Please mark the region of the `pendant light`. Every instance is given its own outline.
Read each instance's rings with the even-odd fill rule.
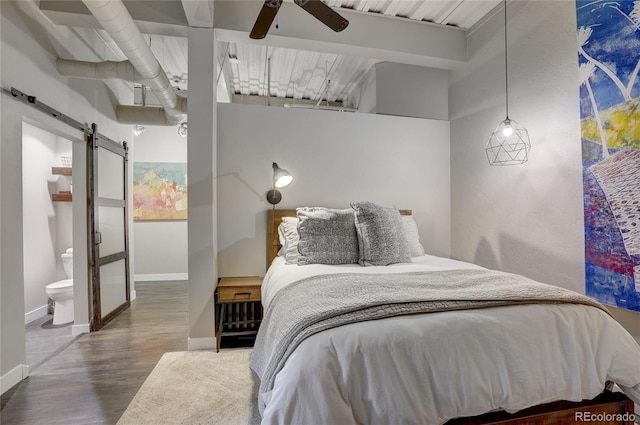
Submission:
[[[489,138],[486,148],[486,154],[490,165],[511,165],[526,163],[531,146],[527,130],[509,117],[508,66],[507,31],[507,19],[506,0],[504,0],[504,36],[505,58],[505,79],[506,117],[493,132]]]

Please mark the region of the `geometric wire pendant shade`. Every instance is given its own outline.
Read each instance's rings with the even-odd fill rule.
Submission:
[[[491,165],[511,165],[526,163],[531,146],[527,130],[516,122],[507,117],[494,131],[489,138],[486,149],[487,159]]]
[[[507,19],[506,0],[504,0],[504,36],[505,58],[505,87],[506,119],[500,123],[490,136],[485,151],[490,165],[510,165],[521,164],[527,162],[529,152],[531,148],[528,131],[515,121],[509,118],[508,66],[507,31]]]

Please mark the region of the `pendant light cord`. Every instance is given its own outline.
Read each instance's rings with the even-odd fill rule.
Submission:
[[[504,0],[504,34],[505,56],[505,82],[506,104],[506,118],[509,119],[509,101],[508,78],[508,59],[507,36],[507,0]]]

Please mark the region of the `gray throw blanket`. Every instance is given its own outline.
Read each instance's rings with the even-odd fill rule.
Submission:
[[[276,375],[284,365],[289,356],[303,340],[320,331],[356,322],[410,314],[481,308],[507,305],[541,303],[575,303],[593,306],[608,312],[601,304],[587,297],[570,290],[537,282],[519,275],[483,269],[461,269],[432,272],[418,272],[391,274],[361,274],[347,273],[316,276],[298,281],[280,290],[275,296],[266,311],[257,336],[251,358],[251,368],[261,380],[260,393],[271,390]]]

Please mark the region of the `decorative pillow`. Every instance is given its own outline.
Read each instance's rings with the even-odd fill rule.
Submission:
[[[355,202],[350,204],[355,212],[355,222],[359,245],[359,263],[364,266],[373,265],[385,265],[403,262],[410,262],[410,250],[404,232],[401,216],[397,209],[390,207],[385,207],[369,202]]]
[[[299,242],[298,243],[298,265],[319,264],[353,264],[358,263],[359,255],[353,209],[345,209],[341,210],[318,207],[297,208]]]
[[[282,221],[278,228],[279,238],[280,243],[282,246],[281,250],[282,254],[285,258],[285,264],[297,264],[298,256],[298,244],[299,238],[297,228],[299,219],[295,217],[283,217]]]
[[[421,256],[425,254],[424,248],[420,242],[419,238],[419,234],[418,230],[417,225],[412,215],[403,215],[401,216],[405,237],[406,237],[410,252],[410,256],[413,257]]]

